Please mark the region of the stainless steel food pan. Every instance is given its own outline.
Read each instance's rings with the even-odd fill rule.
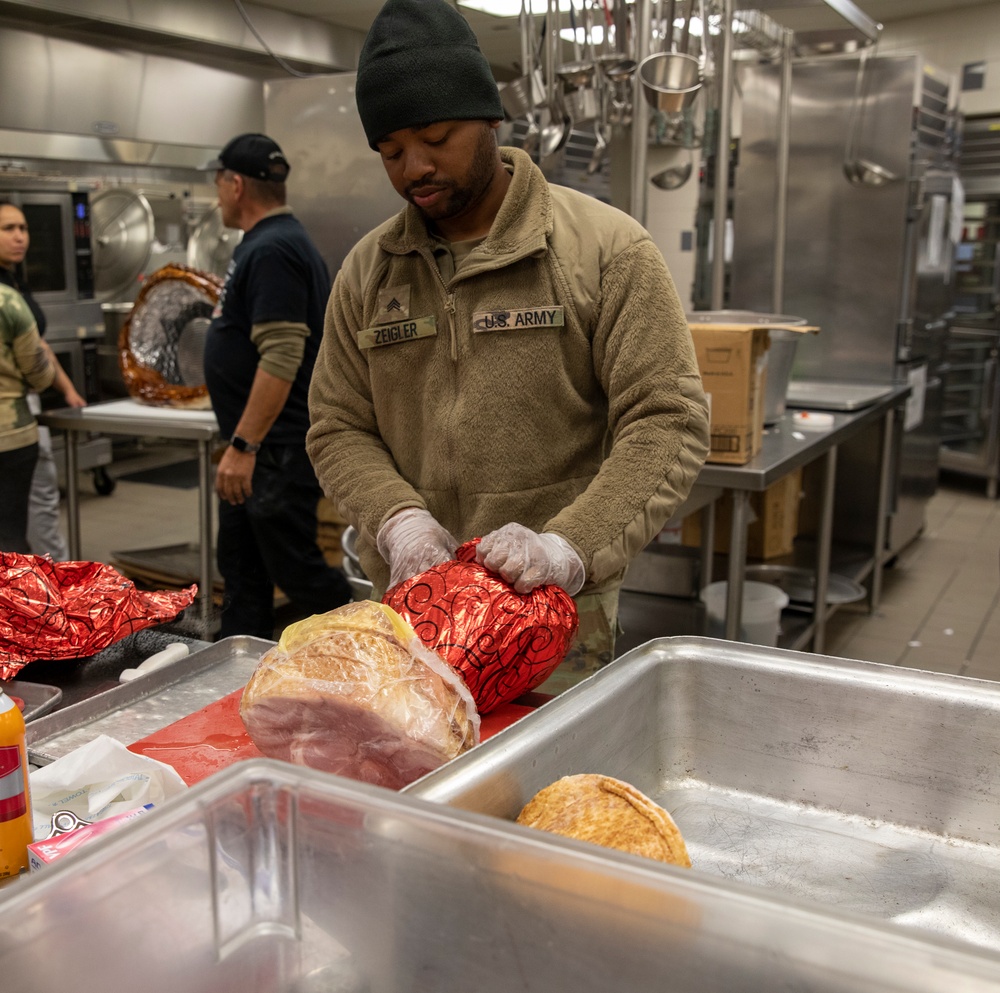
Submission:
[[[70,985],[75,993],[136,989],[149,993],[438,993],[468,989],[480,993],[732,993],[894,991],[913,993],[995,991],[1000,983],[1000,956],[941,940],[917,941],[911,935],[788,902],[762,899],[756,891],[679,869],[655,869],[643,861],[590,846],[558,843],[552,836],[317,772],[261,760],[233,767],[27,880],[0,891],[0,972],[5,990],[58,990]]]
[[[568,773],[597,772],[628,780],[671,812],[686,839],[696,873],[707,881],[722,879],[932,933],[1000,951],[1000,683],[699,638],[667,638],[645,644],[472,751],[413,784],[408,791],[423,798],[510,819],[536,791]]]

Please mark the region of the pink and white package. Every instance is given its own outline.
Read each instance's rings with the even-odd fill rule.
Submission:
[[[108,817],[41,841],[32,842],[28,847],[30,869],[35,870],[55,861],[100,835],[113,831],[127,822],[147,813],[153,809],[153,804],[146,805]]]

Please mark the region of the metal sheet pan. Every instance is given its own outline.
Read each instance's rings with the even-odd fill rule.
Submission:
[[[245,685],[262,654],[274,644],[270,641],[248,637],[233,637],[224,639],[139,679],[122,684],[44,717],[32,721],[25,730],[30,763],[37,766],[45,765],[104,733],[126,744],[139,740]]]
[[[747,580],[769,583],[777,586],[785,592],[793,603],[813,604],[815,600],[815,591],[816,579],[814,571],[781,564],[752,564],[746,567],[745,574]],[[831,572],[827,577],[828,585],[826,600],[827,604],[845,604],[859,601],[866,596],[865,588],[850,578]]]
[[[700,638],[667,638],[642,645],[491,740],[408,787],[407,793],[511,820],[534,793],[562,776],[585,772],[604,773],[630,782],[671,812],[687,842],[696,872],[944,936],[1000,951],[1000,690],[992,682]]]
[[[3,684],[3,689],[10,694],[20,697],[24,702],[23,719],[27,722],[36,719],[56,707],[62,698],[62,690],[57,687],[45,684],[16,680]]]
[[[893,386],[883,384],[833,382],[800,380],[793,380],[788,387],[785,400],[790,407],[835,411],[854,411],[867,407],[891,393]]]

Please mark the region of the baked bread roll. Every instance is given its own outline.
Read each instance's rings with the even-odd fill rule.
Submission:
[[[261,658],[241,697],[240,715],[254,743],[264,755],[398,790],[479,742],[479,717],[471,696],[461,677],[436,654],[425,648],[411,627],[388,606],[363,600],[288,626],[277,644]]]
[[[581,774],[561,778],[536,794],[518,815],[516,823],[684,867],[690,867],[691,863],[684,841],[677,826],[667,812],[631,785],[611,777],[597,774]]]

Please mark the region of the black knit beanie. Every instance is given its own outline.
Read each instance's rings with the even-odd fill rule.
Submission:
[[[387,0],[375,19],[365,41],[359,60],[356,84],[356,102],[369,145],[375,150],[377,141],[398,130],[446,120],[502,119],[504,114],[496,82],[472,30],[462,15],[445,0]]]

